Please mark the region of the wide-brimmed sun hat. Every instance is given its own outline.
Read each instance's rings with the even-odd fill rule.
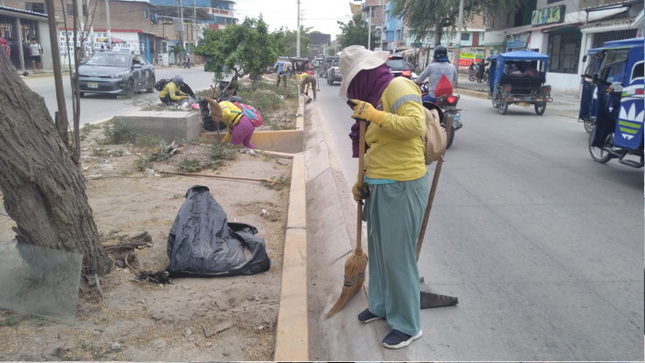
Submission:
[[[354,77],[362,70],[367,70],[376,68],[385,63],[391,53],[384,51],[373,51],[367,50],[364,46],[356,45],[352,45],[343,50],[340,57],[340,68],[342,79],[339,92],[339,96],[346,96],[349,85]]]

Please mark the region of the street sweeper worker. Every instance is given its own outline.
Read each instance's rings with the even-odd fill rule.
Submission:
[[[188,99],[189,95],[181,91],[180,88],[183,83],[183,77],[179,75],[175,75],[171,81],[167,82],[159,94],[159,98],[161,102],[165,104],[169,104],[173,102],[178,102],[183,101]]]
[[[249,118],[245,116],[243,111],[233,103],[228,101],[222,101],[218,103],[214,100],[207,97],[203,97],[208,103],[211,118],[215,123],[222,122],[227,126],[228,131],[221,142],[231,142],[232,145],[238,145],[242,144],[247,148],[252,150],[256,148],[251,141],[255,127]]]
[[[419,87],[412,81],[404,77],[393,77],[386,63],[389,52],[368,50],[362,46],[354,45],[344,49],[340,57],[340,67],[342,74],[340,96],[347,97],[355,104],[352,117],[369,121],[365,136],[367,147],[364,165],[365,172],[364,187],[359,190],[358,182],[354,185],[353,194],[356,201],[365,200],[363,219],[367,221],[369,267],[369,307],[357,315],[359,322],[367,323],[379,319],[385,319],[391,329],[381,343],[387,348],[395,349],[405,347],[422,335],[420,319],[420,288],[416,257],[417,240],[429,194],[429,177],[424,156],[424,144],[421,137],[425,132],[425,118]],[[353,136],[357,128],[352,125]]]
[[[308,93],[311,87],[312,90],[313,88],[313,100],[316,100],[316,77],[305,72],[304,72],[300,74],[299,73],[300,86],[300,90],[301,94],[303,93],[308,97]]]

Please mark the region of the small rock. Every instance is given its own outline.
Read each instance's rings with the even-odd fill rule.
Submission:
[[[208,328],[202,325],[202,327],[205,339],[206,338],[208,338],[214,335],[215,333],[213,332]]]
[[[277,163],[283,165],[290,165],[291,163],[292,162],[288,159],[284,158],[280,158],[276,160]]]
[[[160,338],[160,339],[155,340],[153,344],[155,347],[159,349],[164,347],[168,345],[167,344],[164,340]]]
[[[147,168],[146,167],[145,172],[146,174],[150,175],[154,175],[155,173],[155,171],[153,169]]]
[[[233,323],[229,321],[218,324],[215,328],[215,332],[216,334],[221,332],[233,326]]]
[[[186,329],[184,335],[187,339],[188,338],[192,336],[192,330],[190,329]]]
[[[113,342],[110,347],[110,350],[113,352],[118,352],[122,350],[122,348],[121,344],[117,343],[118,342]]]
[[[152,317],[150,318],[156,321],[159,321],[163,319],[164,317],[164,316],[163,312],[153,312],[150,317]]]
[[[117,266],[117,267],[121,268],[125,268],[126,266],[123,260],[116,260],[115,263]]]
[[[213,343],[212,342],[208,342],[204,345],[207,347],[212,347]]]
[[[226,357],[230,356],[230,352],[226,351],[225,350],[222,354]]]
[[[268,216],[268,212],[264,209],[262,209],[260,213],[261,216]]]
[[[100,174],[91,174],[93,175],[88,175],[87,178],[89,180],[93,180],[101,178],[103,176]]]

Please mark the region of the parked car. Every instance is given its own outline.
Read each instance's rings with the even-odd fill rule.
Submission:
[[[321,65],[318,69],[318,76],[321,77],[327,77],[327,72],[329,69],[334,58],[335,57],[329,56],[327,57],[326,57]]]
[[[322,64],[324,60],[324,56],[322,55],[318,55],[314,58],[313,63],[314,67],[317,68]]]
[[[100,52],[96,53],[83,64],[79,68],[79,89],[81,97],[88,93],[113,94],[113,95],[124,94],[132,94],[144,90],[149,93],[153,92],[156,81],[154,68],[144,57],[125,51],[114,51],[112,52]]]
[[[327,75],[327,82],[330,86],[336,82],[342,82],[342,78],[341,73],[339,69],[339,63],[340,59],[339,57],[335,57],[332,61]]]
[[[402,76],[416,81],[417,75],[414,71],[415,68],[413,64],[404,60],[402,56],[390,55],[386,63],[390,69],[390,71],[395,77]]]

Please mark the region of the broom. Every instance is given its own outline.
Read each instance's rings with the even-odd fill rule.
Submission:
[[[357,218],[356,247],[354,252],[345,263],[344,285],[340,296],[335,304],[325,316],[327,318],[332,316],[342,309],[347,302],[360,290],[364,283],[365,279],[365,273],[368,261],[367,255],[363,252],[361,240],[362,230],[362,203],[359,203],[357,209]],[[365,132],[366,128],[366,121],[358,118],[359,124],[359,167],[358,188],[362,191],[364,175]]]

